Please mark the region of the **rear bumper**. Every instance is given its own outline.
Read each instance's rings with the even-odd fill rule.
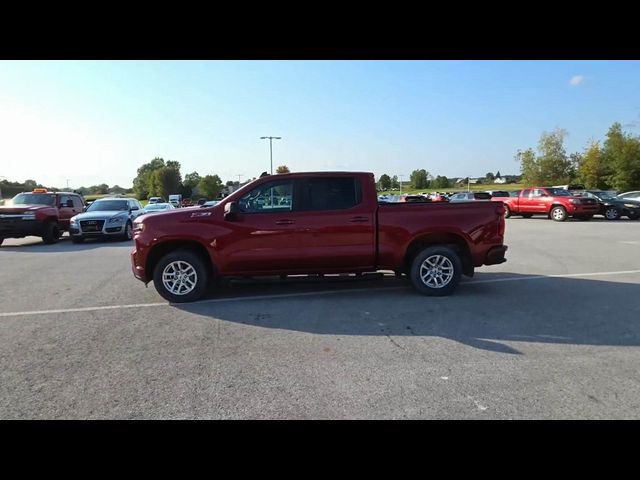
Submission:
[[[493,247],[487,252],[484,264],[489,265],[500,264],[506,262],[505,254],[508,248],[509,247],[505,245]]]

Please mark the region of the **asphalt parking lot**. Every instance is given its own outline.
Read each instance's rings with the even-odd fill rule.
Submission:
[[[509,245],[506,264],[478,269],[474,279],[465,281],[452,297],[420,297],[405,280],[389,275],[358,280],[343,277],[248,281],[223,285],[203,302],[171,306],[154,291],[132,277],[129,260],[132,242],[107,241],[73,245],[66,235],[58,245],[43,245],[39,238],[6,239],[0,250],[0,418],[5,419],[440,419],[639,419],[640,411],[640,221],[553,222],[542,218],[524,219],[517,217],[507,220],[505,244]]]

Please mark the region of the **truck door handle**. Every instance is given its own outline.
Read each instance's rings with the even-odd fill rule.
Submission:
[[[278,220],[275,222],[277,226],[278,225],[288,225],[295,224],[295,222],[294,220],[286,219],[281,219],[283,220]]]
[[[354,217],[353,216],[350,220],[349,218],[349,222],[354,223],[361,223],[368,222],[368,218],[363,216],[358,216]]]

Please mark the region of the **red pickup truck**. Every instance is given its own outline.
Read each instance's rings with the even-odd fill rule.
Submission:
[[[212,207],[180,210],[139,217],[134,221],[135,248],[131,255],[133,275],[146,284],[152,280],[159,294],[171,302],[189,302],[204,296],[210,279],[216,276],[248,276],[302,274],[361,273],[392,269],[398,275],[406,272],[417,291],[427,295],[447,295],[455,289],[462,275],[472,276],[476,267],[504,262],[507,248],[504,244],[504,205],[492,202],[473,202],[452,204],[445,202],[378,203],[373,173],[319,172],[274,175],[262,177],[246,185]]]
[[[536,214],[543,214],[556,221],[562,222],[570,216],[583,220],[590,220],[594,214],[599,213],[599,206],[597,201],[591,198],[579,196],[573,196],[568,190],[551,187],[530,187],[522,190],[518,197],[506,197],[501,199],[506,209],[505,216],[518,215],[529,218]]]

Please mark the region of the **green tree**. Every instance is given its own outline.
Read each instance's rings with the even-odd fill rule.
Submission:
[[[393,189],[397,189],[399,188],[399,184],[397,175],[394,175],[391,179],[391,188]]]
[[[172,167],[164,167],[154,171],[151,176],[149,192],[150,196],[159,196],[165,199],[171,194],[175,194],[180,191],[181,181],[179,171]]]
[[[183,181],[183,186],[182,193],[183,197],[188,198],[198,194],[197,187],[201,179],[200,175],[196,172],[191,172],[193,173],[186,174]]]
[[[487,172],[489,173],[486,173],[485,177],[488,182],[489,183],[494,181],[496,177],[495,176],[492,172]]]
[[[447,177],[438,175],[434,180],[432,186],[438,190],[442,189],[446,189],[450,187],[450,183]]]
[[[277,174],[281,174],[290,173],[290,172],[289,168],[285,165],[282,165],[277,167],[276,172]]]
[[[579,180],[588,188],[592,188],[605,189],[609,188],[608,181],[608,170],[606,167],[599,142],[592,141],[578,161],[577,171]]]
[[[386,174],[382,174],[379,179],[378,184],[379,182],[379,187],[384,190],[387,189],[387,190],[391,188],[391,178]]]
[[[640,186],[640,138],[623,132],[620,123],[616,122],[610,128],[603,146],[602,155],[605,164],[610,170],[608,177],[608,183],[614,188],[621,191],[630,190]]]
[[[142,165],[137,171],[137,175],[133,181],[133,190],[138,199],[145,199],[152,195],[150,194],[153,172],[161,168],[165,167],[165,162],[163,158],[156,157],[150,162]]]
[[[413,188],[418,189],[423,189],[428,188],[429,184],[428,173],[425,169],[418,169],[420,170],[415,170],[411,173],[410,177],[410,181]]]
[[[499,170],[498,170],[495,175],[495,179],[500,179],[502,178]]]
[[[539,141],[538,148],[540,155],[538,161],[543,184],[560,184],[569,183],[575,175],[571,162],[564,147],[564,140],[567,135],[566,131],[561,129],[556,129],[551,132],[543,132]]]
[[[220,178],[216,175],[207,175],[203,177],[198,185],[198,189],[201,195],[209,199],[213,199],[217,198],[223,188],[223,184]]]
[[[541,185],[541,174],[534,150],[530,148],[524,151],[518,150],[516,155],[516,159],[520,164],[523,183],[527,186]]]

